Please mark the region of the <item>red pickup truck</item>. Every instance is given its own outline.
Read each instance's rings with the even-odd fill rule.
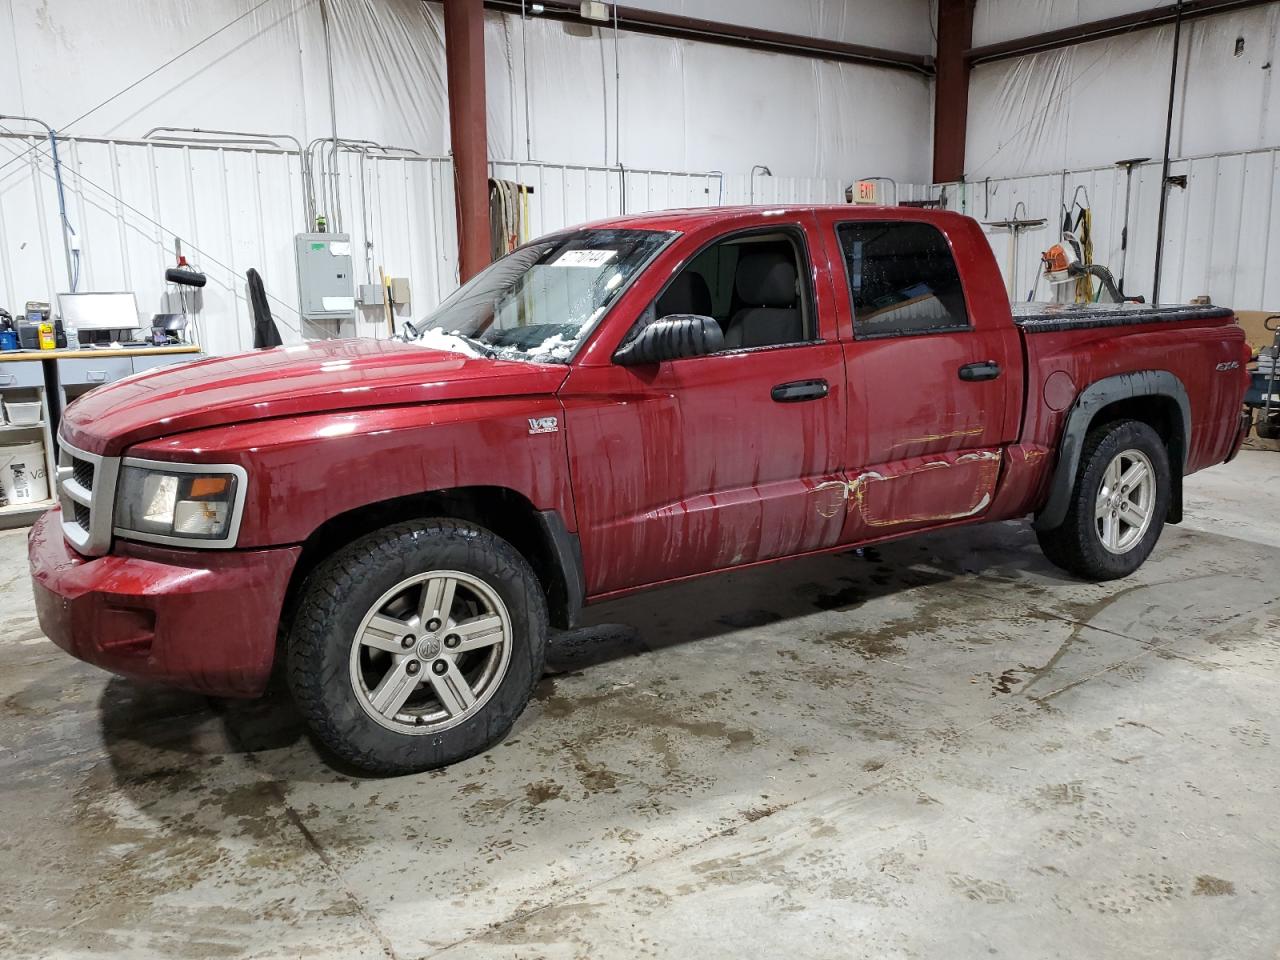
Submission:
[[[42,630],[69,653],[112,671],[222,696],[259,697],[277,665],[316,736],[345,760],[372,771],[407,772],[447,764],[493,745],[521,713],[542,670],[549,625],[572,627],[584,604],[707,573],[903,537],[914,532],[1031,515],[1048,559],[1085,579],[1124,577],[1145,561],[1166,522],[1179,522],[1183,475],[1232,458],[1242,441],[1248,346],[1230,311],[1211,307],[1021,306],[1012,311],[987,240],[974,220],[940,211],[845,207],[693,210],[626,217],[557,233],[524,246],[471,280],[400,341],[348,340],[289,346],[144,374],[92,392],[67,408],[60,427],[60,502],[30,531],[29,556]]]

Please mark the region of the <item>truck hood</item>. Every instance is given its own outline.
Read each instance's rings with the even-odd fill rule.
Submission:
[[[139,374],[94,390],[67,407],[62,418],[61,435],[74,447],[95,454],[116,456],[131,444],[189,430],[250,421],[363,408],[555,393],[568,374],[567,366],[481,358],[394,341],[348,339],[281,347],[228,357],[211,358]]]

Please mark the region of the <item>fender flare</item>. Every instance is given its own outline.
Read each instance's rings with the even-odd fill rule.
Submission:
[[[546,510],[535,513],[539,529],[549,550],[551,561],[555,566],[547,600],[552,624],[562,629],[575,629],[579,624],[579,618],[585,602],[585,582],[580,539],[570,531],[557,510]]]
[[[1047,501],[1035,518],[1033,528],[1043,531],[1055,529],[1062,524],[1068,511],[1085,437],[1097,413],[1106,406],[1122,400],[1152,396],[1174,400],[1181,412],[1181,436],[1171,452],[1179,458],[1173,469],[1169,522],[1175,523],[1181,520],[1181,501],[1182,481],[1191,433],[1191,407],[1185,386],[1175,374],[1162,370],[1147,370],[1115,375],[1092,383],[1080,392],[1068,415],[1059,446],[1059,454]]]

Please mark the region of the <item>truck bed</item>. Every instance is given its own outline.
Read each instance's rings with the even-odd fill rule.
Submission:
[[[1146,324],[1230,319],[1234,314],[1229,309],[1211,305],[1156,305],[1129,303],[1118,304],[1108,303],[1068,304],[1032,302],[1011,304],[1014,322],[1026,333],[1052,332],[1066,330]]]

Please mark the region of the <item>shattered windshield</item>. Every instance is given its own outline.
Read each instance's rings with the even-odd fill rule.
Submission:
[[[530,243],[491,265],[458,290],[425,319],[414,324],[417,344],[503,359],[565,363],[637,273],[673,238],[671,233],[641,230],[597,229],[563,233]]]

